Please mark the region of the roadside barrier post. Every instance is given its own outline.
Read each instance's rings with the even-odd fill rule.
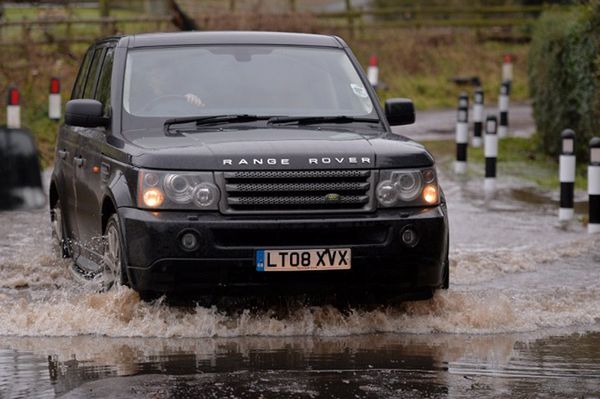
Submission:
[[[467,169],[467,159],[468,137],[468,114],[469,98],[467,94],[463,92],[459,95],[456,130],[456,152],[455,173],[462,174],[466,173]]]
[[[600,233],[600,137],[593,137],[590,142],[590,162],[588,168],[588,184],[589,206],[589,216],[588,231],[590,234],[595,233]]]
[[[58,121],[61,117],[61,108],[60,81],[57,77],[52,77],[50,83],[49,99],[48,108],[48,115],[51,120]]]
[[[503,56],[502,75],[502,82],[508,82],[509,92],[510,94],[511,85],[512,87],[513,73],[513,55],[511,54],[504,54]]]
[[[373,54],[373,55],[370,56],[368,69],[367,70],[367,76],[370,83],[377,90],[379,73],[378,60],[377,56]]]
[[[20,94],[18,89],[14,86],[10,86],[8,90],[8,97],[6,115],[8,128],[21,128],[20,102]]]
[[[484,90],[480,87],[475,90],[474,96],[473,115],[474,126],[472,142],[473,147],[477,148],[481,147],[482,143],[483,118],[484,106]]]
[[[494,193],[496,189],[497,160],[498,150],[497,126],[498,124],[496,116],[488,116],[486,119],[486,126],[485,124],[486,131],[484,144],[485,166],[484,194],[488,196]]]
[[[509,100],[510,82],[503,82],[501,85],[499,99],[498,99],[500,119],[498,129],[498,138],[503,138],[507,136],[508,132],[509,119],[508,115],[509,105]]]
[[[572,219],[574,215],[574,188],[576,164],[576,159],[574,151],[575,147],[575,134],[573,130],[569,129],[565,129],[561,134],[561,154],[559,158],[560,201],[559,216],[559,221],[567,221]]]

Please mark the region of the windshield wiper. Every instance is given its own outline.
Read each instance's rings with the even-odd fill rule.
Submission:
[[[166,136],[171,135],[170,130],[171,126],[179,124],[195,123],[198,126],[208,124],[230,123],[235,122],[249,122],[261,120],[269,120],[273,118],[269,116],[263,116],[244,114],[226,114],[222,115],[200,116],[182,117],[167,119],[164,123],[164,131]]]
[[[380,120],[376,118],[356,117],[341,115],[337,116],[279,116],[273,117],[268,120],[268,124],[280,124],[291,123],[304,124],[335,123],[350,123],[357,122],[376,123],[380,123]]]

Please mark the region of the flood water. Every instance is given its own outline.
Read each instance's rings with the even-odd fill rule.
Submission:
[[[475,178],[465,183],[443,175],[451,221],[451,289],[427,301],[346,309],[305,305],[301,298],[270,306],[246,308],[240,303],[235,309],[142,302],[136,293],[126,288],[107,293],[96,293],[72,279],[66,262],[55,260],[51,254],[47,212],[0,212],[0,398],[63,397],[177,398],[182,397],[535,397],[600,397],[600,237],[587,235],[584,225],[576,221],[567,227],[557,225],[557,206],[550,198],[509,179],[500,181],[496,199],[485,202],[481,194],[482,182]]]

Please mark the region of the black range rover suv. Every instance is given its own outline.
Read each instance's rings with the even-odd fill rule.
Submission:
[[[421,145],[392,133],[389,126],[414,123],[414,108],[409,99],[388,99],[384,113],[358,62],[343,40],[334,36],[257,32],[200,32],[153,34],[109,38],[91,45],[84,58],[59,133],[49,198],[55,245],[60,256],[73,258],[73,269],[82,276],[98,280],[107,289],[119,282],[146,294],[188,292],[212,294],[216,292],[261,289],[269,291],[334,293],[344,290],[429,295],[437,288],[448,288],[448,226],[445,199],[438,184],[433,158]]]

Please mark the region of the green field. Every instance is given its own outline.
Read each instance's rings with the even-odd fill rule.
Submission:
[[[487,102],[494,102],[499,91],[502,56],[506,52],[516,55],[512,101],[520,102],[528,98],[526,74],[527,44],[503,44],[481,40],[476,30],[467,28],[395,29],[360,31],[352,37],[347,30],[333,26],[324,26],[306,15],[300,22],[292,15],[286,18],[258,18],[238,26],[247,29],[298,31],[340,35],[347,41],[365,68],[371,55],[375,53],[379,57],[380,79],[386,86],[378,93],[381,100],[394,97],[407,97],[412,99],[419,110],[435,108],[455,107],[457,95],[463,88],[456,87],[449,79],[456,76],[479,76],[482,80]],[[67,100],[76,74],[79,61],[88,44],[59,42],[48,45],[33,45],[29,42],[48,34],[59,39],[67,38],[66,26],[48,28],[47,32],[31,30],[22,46],[5,46],[0,53],[0,87],[6,88],[10,84],[16,84],[22,91],[23,125],[31,129],[36,135],[42,156],[42,164],[46,166],[52,163],[56,124],[46,118],[49,77],[56,76],[62,79],[63,101]],[[65,16],[66,10],[19,8],[6,8],[6,19],[13,20]],[[156,30],[157,24],[127,24],[121,23],[111,27],[111,32],[128,34]],[[101,36],[99,25],[73,24],[70,37],[79,37]],[[201,25],[214,29],[235,29],[235,21],[200,19]],[[99,10],[72,8],[68,18],[89,18],[98,16]],[[144,16],[139,13],[118,9],[111,11],[111,16],[126,18]],[[21,27],[4,27],[3,40],[12,35],[23,39]],[[175,30],[173,26],[163,24],[160,30]],[[0,120],[5,120],[4,107],[0,107]]]

